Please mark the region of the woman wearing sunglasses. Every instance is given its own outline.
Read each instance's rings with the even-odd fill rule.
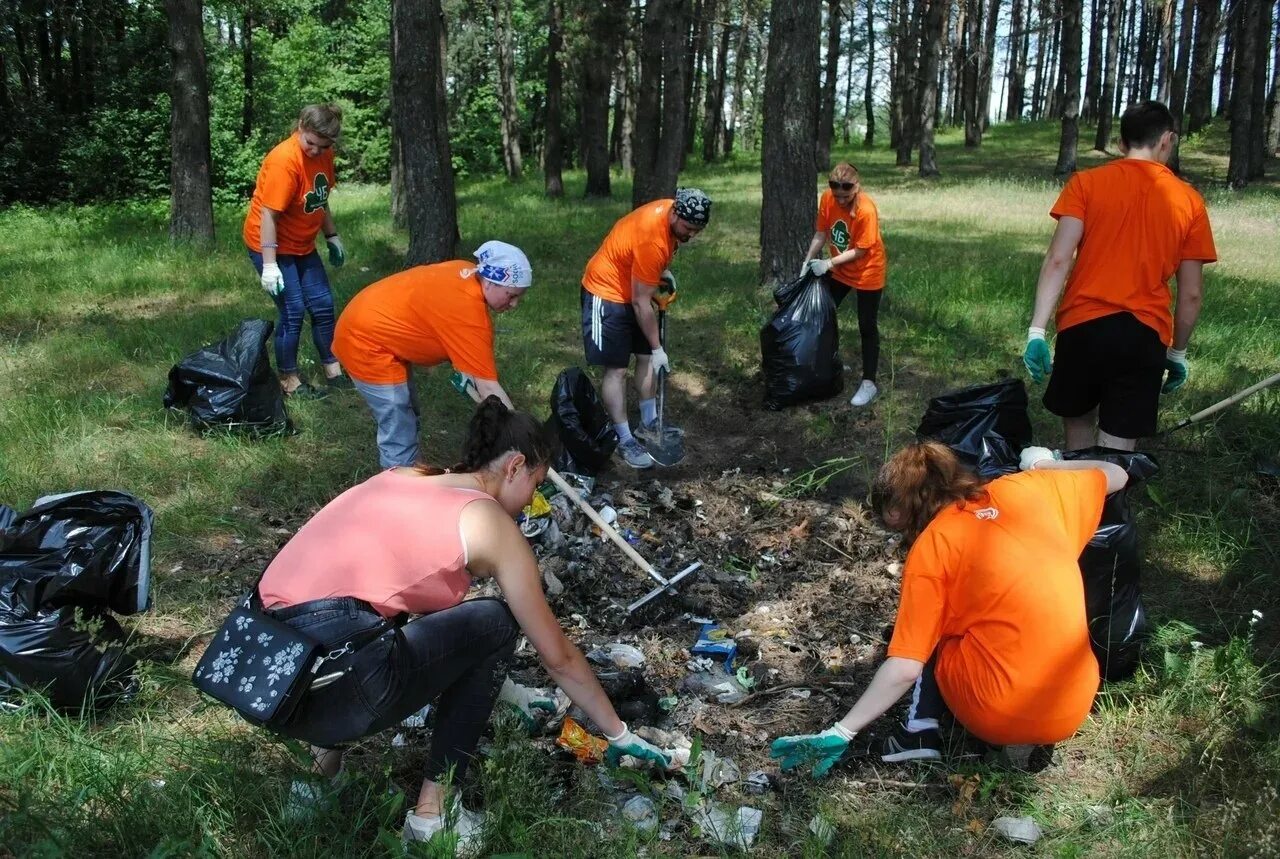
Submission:
[[[862,356],[862,382],[850,401],[852,406],[864,407],[878,395],[876,383],[879,353],[878,311],[886,277],[886,256],[880,231],[877,207],[869,195],[862,191],[857,168],[846,162],[840,162],[829,173],[829,189],[820,195],[814,235],[801,268],[801,275],[808,273],[822,278],[838,308],[851,290],[857,291],[857,310]],[[826,260],[818,257],[824,244],[830,246],[830,256]]]

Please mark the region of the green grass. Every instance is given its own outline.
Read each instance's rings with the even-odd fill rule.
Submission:
[[[157,511],[155,611],[132,622],[146,666],[140,697],[90,723],[57,716],[35,699],[0,720],[0,855],[383,855],[395,852],[401,804],[387,787],[413,784],[418,753],[371,745],[359,752],[357,785],[336,809],[305,825],[284,820],[281,805],[298,765],[295,753],[200,700],[188,683],[194,638],[206,633],[285,536],[277,532],[377,468],[371,421],[356,396],[291,406],[300,435],[262,441],[193,433],[160,406],[168,367],[196,347],[220,338],[242,317],[274,317],[242,250],[239,211],[218,211],[219,243],[210,253],[170,247],[165,204],[0,211],[0,500],[21,508],[43,493],[82,487],[123,488],[147,500]],[[841,771],[819,787],[789,779],[786,793],[767,796],[760,855],[987,855],[1004,852],[1059,856],[1254,855],[1280,851],[1280,745],[1274,680],[1280,616],[1280,494],[1252,473],[1280,450],[1280,395],[1273,390],[1155,445],[1163,470],[1141,510],[1149,610],[1162,631],[1137,679],[1107,689],[1081,734],[1058,749],[1064,763],[1034,777],[984,765],[961,765],[949,774],[978,780],[972,804],[952,809],[959,790],[930,770],[919,788],[863,783]],[[908,438],[929,396],[1017,369],[1034,281],[1051,227],[1056,128],[1043,124],[994,128],[976,152],[952,134],[940,139],[941,181],[923,183],[883,150],[836,151],[856,162],[881,211],[891,266],[883,316],[885,394],[874,422],[855,422],[836,407],[796,411],[783,418],[800,495],[823,488],[822,463],[841,462],[865,480],[884,456]],[[583,265],[630,197],[621,180],[612,201],[582,201],[583,176],[570,173],[564,201],[543,200],[540,181],[467,180],[458,190],[464,252],[493,237],[521,244],[533,259],[536,286],[517,312],[497,319],[500,372],[517,403],[542,414],[554,374],[580,359],[576,284]],[[1223,131],[1215,126],[1187,144],[1183,160],[1206,194],[1222,261],[1208,269],[1204,316],[1193,341],[1190,385],[1165,403],[1162,421],[1169,424],[1273,372],[1280,361],[1280,209],[1271,183],[1238,195],[1224,190]],[[677,260],[683,295],[673,314],[671,347],[680,393],[692,407],[711,410],[734,396],[759,402],[757,331],[770,303],[756,283],[760,197],[758,159],[744,158],[685,174],[717,200],[714,222]],[[594,772],[552,769],[542,751],[502,730],[477,782],[497,823],[491,850],[522,855],[678,854],[712,849],[620,830]],[[390,226],[385,188],[342,187],[332,201],[351,261],[331,277],[340,307],[363,285],[398,269],[406,237]],[[441,370],[423,374],[425,450],[447,461],[457,448],[466,411]],[[1050,833],[1032,850],[1010,848],[982,827],[996,814],[1033,814]],[[818,809],[836,826],[837,838],[824,849],[806,828]],[[1059,440],[1059,426],[1033,399],[1033,419],[1040,439]],[[303,338],[303,373],[319,373],[308,339]],[[1255,607],[1267,615],[1256,628],[1247,623]],[[1081,152],[1082,167],[1101,157]]]

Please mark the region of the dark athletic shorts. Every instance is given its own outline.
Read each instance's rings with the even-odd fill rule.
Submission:
[[[634,309],[631,304],[614,302],[603,299],[582,288],[581,293],[582,325],[584,350],[587,364],[609,368],[627,368],[630,364],[632,355],[650,355],[652,350],[636,319]]]
[[[1125,311],[1094,319],[1059,332],[1056,339],[1053,367],[1042,403],[1049,411],[1063,418],[1079,417],[1097,407],[1099,428],[1108,434],[1127,439],[1149,437],[1156,432],[1159,398],[1165,370],[1166,348],[1156,331]]]

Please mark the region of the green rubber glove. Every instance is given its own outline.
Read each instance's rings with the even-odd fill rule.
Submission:
[[[1181,388],[1187,381],[1189,374],[1189,366],[1186,356],[1186,350],[1178,350],[1170,348],[1167,353],[1165,364],[1165,369],[1167,373],[1166,380],[1161,389],[1161,394],[1169,394]]]
[[[330,265],[335,268],[340,268],[345,264],[346,258],[345,250],[340,238],[337,234],[326,237]]]
[[[606,762],[612,766],[617,766],[623,757],[628,755],[642,761],[668,769],[672,768],[672,758],[667,753],[631,732],[624,722],[622,733],[613,738],[606,735],[609,745],[606,755]]]
[[[510,707],[517,712],[527,731],[533,731],[539,722],[537,712],[547,715],[554,714],[557,709],[556,700],[543,690],[517,685],[508,676],[500,689],[497,701]]]
[[[785,771],[812,763],[812,775],[815,779],[823,777],[844,754],[855,735],[838,723],[827,730],[817,734],[787,736],[776,739],[770,747],[770,757],[781,760],[781,768]]]
[[[1025,367],[1034,382],[1039,383],[1052,371],[1051,353],[1045,337],[1044,329],[1033,327],[1028,329],[1028,338],[1023,357]]]

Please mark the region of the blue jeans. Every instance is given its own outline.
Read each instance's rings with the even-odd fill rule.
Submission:
[[[321,361],[326,364],[337,362],[331,350],[336,320],[335,305],[326,272],[318,252],[314,251],[302,256],[277,254],[277,262],[284,280],[284,291],[273,298],[280,318],[274,333],[274,347],[278,373],[293,374],[297,372],[297,353],[304,317],[308,311],[311,316],[312,339]],[[260,253],[250,250],[249,256],[260,276],[263,268],[263,259]]]
[[[419,411],[411,371],[406,383],[388,384],[371,384],[352,378],[354,386],[364,398],[374,416],[377,427],[377,441],[380,463],[383,468],[414,465],[418,458]]]

